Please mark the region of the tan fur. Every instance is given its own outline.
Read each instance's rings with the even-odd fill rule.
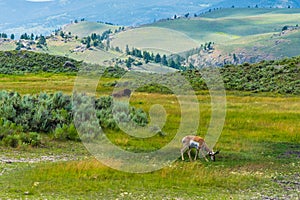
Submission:
[[[212,152],[213,151],[209,149],[204,140],[204,139],[198,136],[188,135],[190,136],[186,136],[182,139],[182,143],[183,147],[181,149],[181,156],[183,161],[184,159],[183,155],[186,150],[188,150],[188,154],[190,161],[192,161],[190,153],[192,148],[190,146],[190,141],[194,141],[199,143],[199,146],[196,150],[196,156],[195,154],[194,160],[196,160],[199,152],[201,150],[201,152],[206,161],[208,162],[208,160],[205,156],[204,152],[202,150],[204,150],[208,152]]]

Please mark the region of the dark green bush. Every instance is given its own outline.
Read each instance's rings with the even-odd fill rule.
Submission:
[[[0,74],[22,74],[27,73],[50,72],[56,73],[60,72],[77,72],[82,63],[72,59],[65,57],[33,52],[29,51],[20,51],[14,50],[16,51],[0,51]]]
[[[121,123],[128,122],[132,120],[138,124],[143,126],[147,124],[147,115],[141,110],[136,110],[135,108],[117,104],[113,105],[112,97],[107,97],[95,98],[85,95],[81,95],[75,94],[73,97],[75,103],[73,106],[72,96],[66,95],[61,92],[57,92],[53,94],[42,93],[38,95],[28,95],[22,96],[15,92],[0,91],[0,115],[2,118],[0,121],[0,141],[9,135],[20,135],[20,142],[34,146],[39,145],[40,141],[40,138],[36,137],[35,133],[54,133],[54,138],[60,140],[71,140],[78,141],[80,140],[76,129],[77,127],[85,138],[91,138],[99,136],[99,131],[95,129],[100,126],[104,129],[109,129],[118,130],[117,122]],[[76,128],[72,121],[76,119],[77,124]],[[23,132],[29,132],[29,135],[19,134]],[[12,140],[6,142],[9,143],[13,144]],[[95,112],[95,117],[91,114]],[[90,105],[96,105],[94,107]]]
[[[80,141],[80,139],[74,124],[73,123],[69,125],[64,124],[61,128],[60,125],[55,129],[54,134],[54,138],[58,140],[64,141],[69,140],[76,141]]]
[[[19,145],[20,139],[19,135],[14,135],[14,134],[12,135],[7,135],[3,140],[4,145],[7,146],[14,148],[18,147]]]

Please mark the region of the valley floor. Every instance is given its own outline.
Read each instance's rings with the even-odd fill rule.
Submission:
[[[221,136],[215,148],[221,150],[216,162],[206,162],[202,159],[192,162],[179,160],[180,153],[178,148],[178,160],[161,170],[144,174],[132,174],[118,171],[108,168],[95,159],[84,147],[80,142],[58,142],[44,136],[44,146],[37,148],[22,147],[18,149],[1,148],[0,165],[0,198],[5,199],[117,199],[299,199],[300,193],[300,134],[299,120],[300,112],[299,97],[280,97],[229,95],[227,97],[227,114],[225,126]],[[137,93],[132,100],[143,107],[147,107],[146,99],[155,97],[156,103],[169,101],[170,95],[149,94]],[[209,120],[209,102],[206,96],[198,95],[202,112],[201,116],[203,120],[200,126],[205,127]],[[121,146],[130,144],[131,139],[117,140],[123,133],[110,133],[110,139]],[[171,131],[172,124],[168,124],[165,129]],[[202,134],[206,131],[200,128],[199,133]],[[159,136],[153,140],[159,140]]]

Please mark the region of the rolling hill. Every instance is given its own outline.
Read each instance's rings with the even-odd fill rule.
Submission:
[[[227,8],[233,5],[236,7],[258,6],[260,8],[278,7],[283,8],[290,6],[299,8],[300,4],[298,0],[246,0],[242,1],[234,0],[164,0],[159,1],[150,0],[145,3],[138,0],[119,1],[117,0],[87,0],[83,1],[77,0],[18,0],[12,1],[0,0],[1,11],[0,20],[0,32],[13,33],[19,35],[25,32],[39,34],[48,34],[55,29],[76,19],[84,18],[90,21],[99,21],[110,22],[117,24],[129,26],[134,25],[139,25],[149,23],[159,19],[171,17],[175,15],[183,15],[187,13],[193,14],[195,13],[199,14],[214,8]]]
[[[134,29],[114,36],[112,43],[116,46],[124,46],[125,43],[131,46],[142,49],[148,46],[152,46],[152,49],[165,50],[165,52],[175,52],[173,46],[178,46],[184,51],[209,42],[214,42],[214,47],[209,51],[200,52],[200,59],[206,60],[199,65],[221,65],[225,63],[230,63],[255,62],[266,59],[267,60],[298,55],[298,50],[300,46],[298,36],[300,32],[298,25],[300,17],[300,9],[251,9],[247,8],[243,9],[236,8],[234,9],[222,9],[210,12],[195,18],[186,18],[163,20]],[[173,33],[177,33],[177,37],[172,37],[164,32]],[[288,26],[288,30],[282,31],[284,26]],[[193,41],[192,46],[188,41]],[[233,54],[235,54],[235,58],[233,61]],[[290,48],[285,48],[287,44]]]
[[[76,35],[82,38],[83,37],[90,35],[93,33],[101,34],[105,31],[109,29],[114,30],[119,28],[119,26],[116,26],[102,23],[90,22],[85,21],[83,22],[70,24],[63,27],[63,31],[67,33],[70,32],[74,35]]]
[[[59,36],[52,36],[47,38],[47,47],[41,49],[34,46],[29,49],[36,51],[57,55],[67,56],[71,58],[91,63],[101,64],[105,61],[113,60],[112,65],[117,64],[115,60],[123,60],[123,64],[128,57],[124,52],[127,44],[130,50],[133,47],[141,50],[156,53],[165,54],[171,58],[175,53],[186,59],[180,64],[187,65],[191,62],[195,67],[218,66],[222,66],[226,64],[240,64],[246,62],[252,63],[264,60],[274,60],[286,57],[290,57],[299,55],[298,50],[300,46],[300,30],[298,26],[300,17],[300,9],[291,9],[233,8],[228,9],[216,9],[196,17],[179,17],[176,19],[168,19],[162,20],[135,28],[131,27],[127,27],[121,30],[120,27],[102,23],[90,22],[85,21],[64,26],[62,30],[66,33],[71,33],[71,37],[67,39],[62,38]],[[95,33],[100,35],[109,29],[113,30],[109,37],[110,48],[96,48],[92,47],[88,48],[82,43],[82,39]],[[14,41],[1,41],[0,50],[13,50],[15,47]],[[133,70],[146,69],[160,69],[165,66],[151,64],[146,67],[145,62],[143,67],[134,67]],[[107,38],[101,42],[106,46]],[[116,51],[119,47],[122,51]]]

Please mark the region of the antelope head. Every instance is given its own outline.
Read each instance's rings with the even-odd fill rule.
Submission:
[[[215,162],[215,155],[219,154],[219,151],[213,152],[214,151],[208,153],[208,154],[213,162],[214,160]]]

